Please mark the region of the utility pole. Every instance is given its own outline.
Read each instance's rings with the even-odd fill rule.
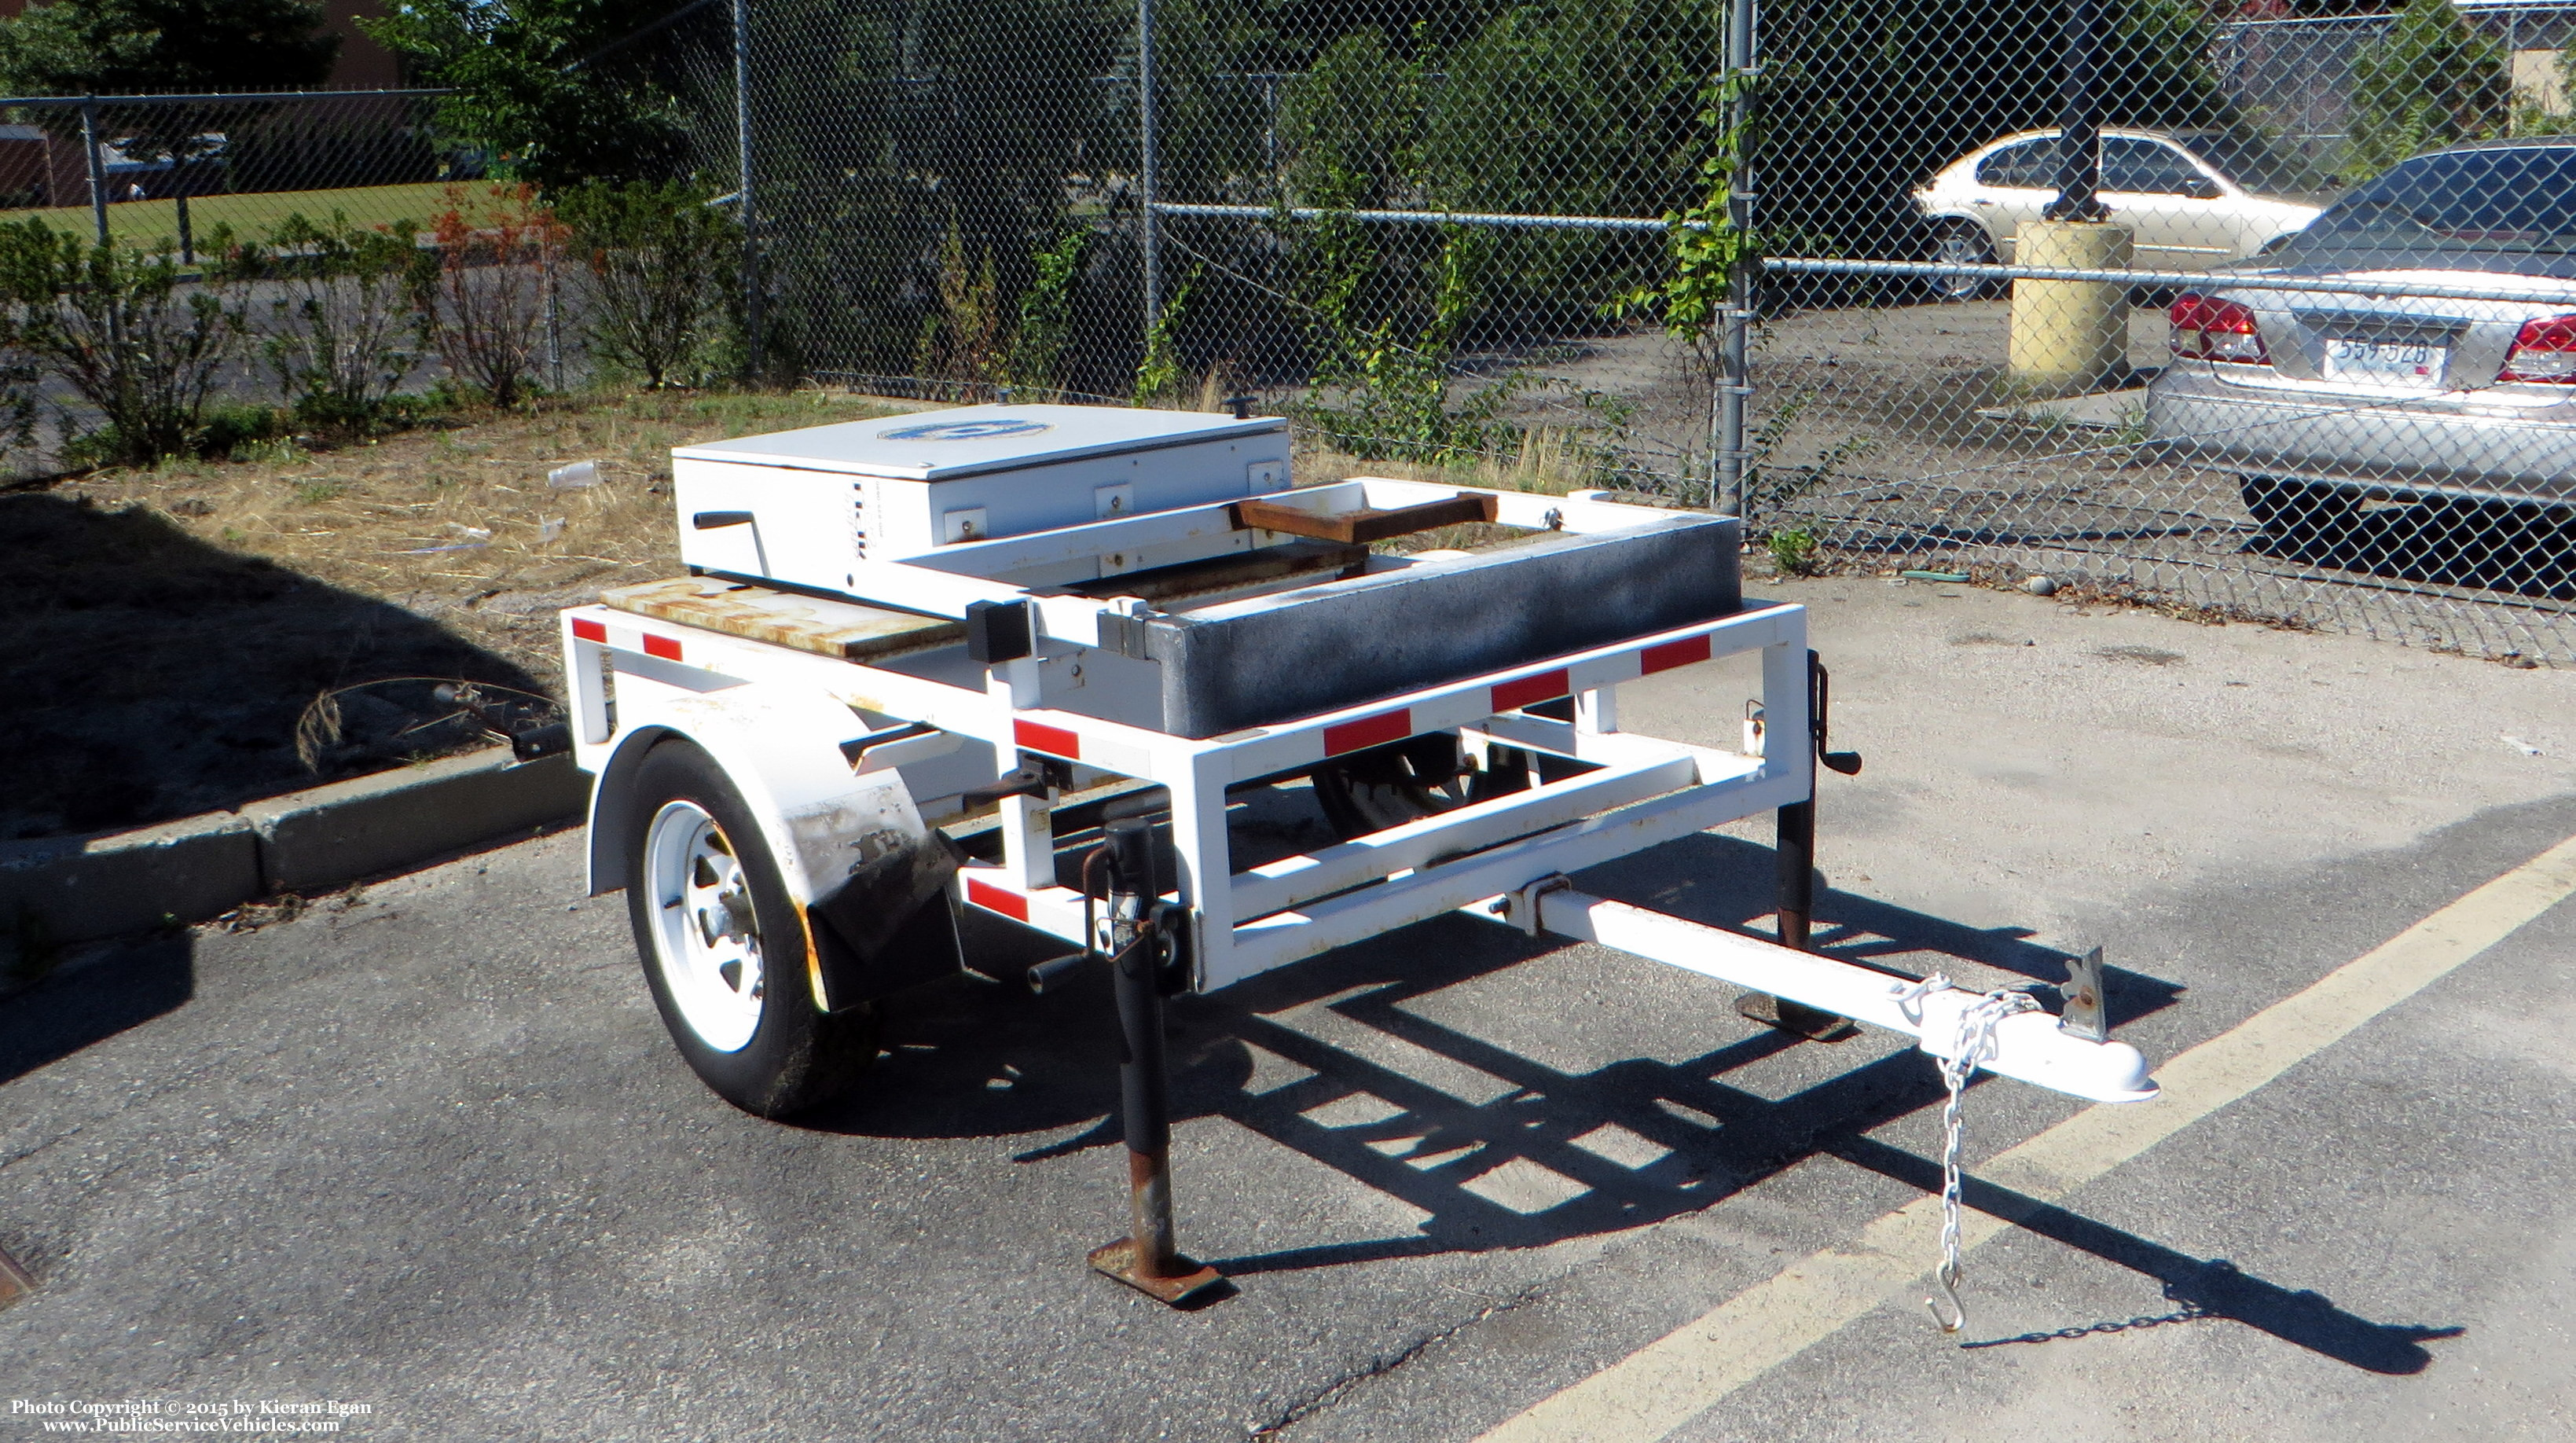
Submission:
[[[2098,198],[2100,179],[2100,118],[2096,82],[2103,37],[2103,18],[2100,0],[2069,0],[2062,27],[2063,68],[2061,77],[2060,156],[2057,197],[2044,208],[2043,220],[2093,222],[2108,219],[2109,210]]]

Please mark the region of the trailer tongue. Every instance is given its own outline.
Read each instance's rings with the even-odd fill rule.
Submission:
[[[971,906],[1057,938],[1073,950],[1030,974],[1041,988],[1097,962],[1111,968],[1127,1047],[1121,1094],[1130,1158],[1130,1236],[1092,1254],[1099,1269],[1170,1303],[1206,1296],[1222,1280],[1177,1252],[1172,1223],[1161,1009],[1166,994],[1213,989],[1450,911],[1626,951],[1752,990],[1791,1028],[1850,1019],[1914,1038],[1957,1088],[1978,1068],[2104,1103],[2153,1097],[2144,1058],[2103,1028],[2098,954],[2076,970],[2062,1018],[2020,993],[1986,993],[1827,959],[1808,951],[1815,768],[1858,769],[1857,756],[1827,751],[1826,676],[1807,646],[1803,608],[1742,600],[1735,520],[1615,502],[1369,478],[1289,490],[1284,422],[1159,412],[980,406],[675,451],[686,578],[626,589],[562,614],[578,762],[595,776],[589,843],[593,894],[626,887],[649,986],[684,1057],[722,1095],[764,1116],[795,1112],[846,1086],[874,1054],[877,1001],[962,966],[954,910]],[[1779,942],[1703,926],[1578,892],[1567,875],[1767,809],[1779,816]],[[1617,688],[1645,676],[1735,655],[1759,655],[1761,689],[1737,750],[1658,740],[1619,729]],[[1313,806],[1338,840],[1285,856],[1258,853],[1228,819],[1234,804],[1263,791]],[[1391,556],[1370,544],[1444,525],[1509,544]]]

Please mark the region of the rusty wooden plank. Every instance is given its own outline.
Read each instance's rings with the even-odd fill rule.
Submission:
[[[1271,501],[1251,500],[1235,503],[1232,517],[1237,526],[1348,544],[1365,544],[1454,524],[1495,521],[1498,502],[1490,496],[1461,493],[1451,498],[1387,510],[1368,508],[1322,515]]]
[[[964,638],[964,625],[954,620],[781,591],[710,577],[683,577],[603,591],[602,602],[615,609],[845,660],[856,661],[957,643]]]

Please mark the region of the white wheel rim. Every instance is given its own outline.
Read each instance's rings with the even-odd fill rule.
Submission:
[[[727,837],[709,813],[689,801],[675,800],[664,806],[651,822],[645,845],[645,880],[655,915],[651,933],[656,967],[682,1019],[703,1044],[718,1052],[736,1052],[749,1043],[759,1024],[765,987],[762,953],[746,877]]]

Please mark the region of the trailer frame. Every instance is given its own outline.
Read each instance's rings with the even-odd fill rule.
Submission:
[[[990,802],[1001,854],[957,867],[952,901],[1036,930],[1075,949],[1057,968],[1113,960],[1126,1043],[1132,1235],[1093,1256],[1095,1266],[1170,1303],[1203,1297],[1220,1282],[1174,1246],[1160,1036],[1164,992],[1208,992],[1447,912],[1610,945],[1776,997],[1778,1021],[1851,1018],[1908,1035],[1935,1058],[1973,1045],[1984,1068],[2098,1101],[2139,1101],[2155,1092],[2136,1050],[2099,1035],[2099,1020],[2029,1013],[1967,1041],[1959,1024],[1980,994],[1809,953],[1814,780],[1823,745],[1823,683],[1802,605],[1752,601],[1734,613],[1209,738],[1185,737],[1048,704],[1146,608],[1132,598],[1069,596],[979,575],[1097,555],[1209,558],[1286,539],[1219,505],[1127,517],[1035,535],[972,542],[907,562],[866,562],[855,593],[968,623],[968,645],[869,663],[600,604],[561,613],[576,763],[594,775],[590,887],[595,894],[629,883],[617,854],[620,768],[666,734],[696,740],[737,780],[800,905],[820,892],[797,821],[859,781],[938,776],[909,798],[926,822],[965,815],[976,791]],[[1435,732],[1454,735],[1470,758],[1527,760],[1526,786],[1238,871],[1227,821],[1229,789],[1290,777]],[[1776,941],[1684,922],[1574,892],[1568,875],[1767,810],[1781,825],[1780,928]],[[1760,686],[1738,750],[1640,736],[1619,727],[1619,688],[1694,664],[1758,654]],[[1558,498],[1362,478],[1267,498],[1320,516],[1490,495],[1485,513],[1531,527],[1616,529],[1664,514],[1587,494]],[[1174,874],[1159,877],[1128,824],[1106,827],[1102,847],[1118,877],[1108,898],[1059,877],[1055,812],[1070,796],[1160,789]]]

